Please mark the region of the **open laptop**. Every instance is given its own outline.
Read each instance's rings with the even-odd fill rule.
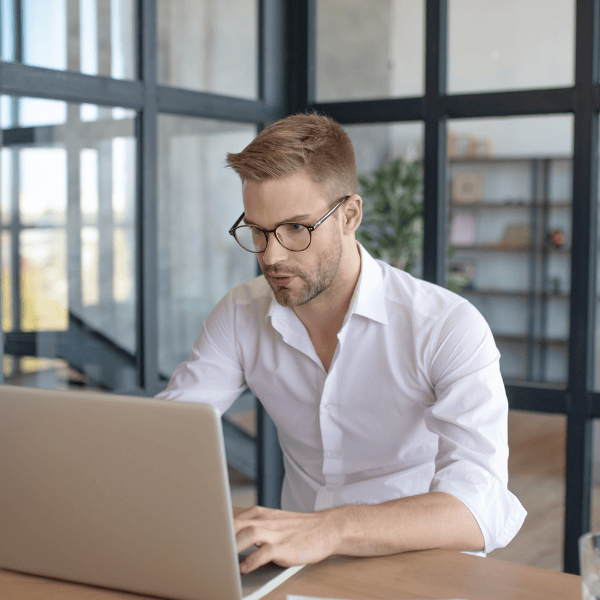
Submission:
[[[0,385],[0,568],[179,600],[235,600],[260,598],[302,567],[284,569],[271,565],[240,578],[230,493],[219,412],[209,405],[78,391],[54,391]]]

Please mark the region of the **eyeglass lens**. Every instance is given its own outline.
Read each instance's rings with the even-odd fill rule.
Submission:
[[[309,230],[304,226],[300,224],[290,223],[284,223],[275,229],[275,234],[282,245],[291,250],[296,251],[300,251],[306,249],[310,244],[311,238]],[[239,226],[235,231],[236,238],[239,244],[245,249],[252,252],[263,252],[267,246],[267,237],[264,231],[258,228],[250,226]]]

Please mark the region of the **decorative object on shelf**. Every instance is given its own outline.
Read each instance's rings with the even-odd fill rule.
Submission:
[[[500,242],[500,246],[504,248],[527,248],[530,244],[530,228],[529,224],[511,224],[506,227],[502,241]]]
[[[452,193],[452,201],[459,203],[467,203],[480,202],[483,196],[483,191],[484,179],[482,174],[476,173],[465,172],[463,173],[457,173],[452,179],[451,189]]]
[[[491,139],[478,139],[476,138],[474,143],[471,147],[469,156],[472,158],[491,158],[493,154],[493,143]]]
[[[561,281],[559,277],[556,276],[552,278],[552,290],[554,294],[560,294],[561,292]]]
[[[458,158],[470,157],[470,150],[476,142],[476,138],[471,135],[457,134],[449,130],[447,138],[447,155],[450,160]]]
[[[546,242],[548,246],[557,249],[563,247],[565,242],[565,235],[562,229],[556,228],[551,231],[547,232],[546,237]]]
[[[450,131],[448,132],[447,155],[450,160],[458,158],[491,158],[493,154],[493,143],[491,139],[487,138],[479,138],[472,134],[460,134]]]
[[[468,261],[462,261],[460,262],[453,262],[449,264],[449,272],[455,281],[461,285],[463,290],[472,290],[475,273],[475,263]]]
[[[423,228],[422,165],[419,161],[409,162],[399,158],[382,165],[370,174],[359,176],[360,191],[364,201],[364,215],[363,222],[356,233],[357,239],[373,257],[385,261],[414,275],[413,271],[423,251]],[[450,275],[447,282],[448,288],[458,293],[462,290],[462,285]],[[449,245],[448,252],[453,252]]]
[[[469,246],[475,244],[476,240],[476,219],[475,215],[463,212],[457,212],[452,219],[450,231],[450,243],[456,246]]]

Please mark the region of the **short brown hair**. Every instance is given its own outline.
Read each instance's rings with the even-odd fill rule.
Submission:
[[[237,172],[243,182],[250,181],[258,182],[283,177],[304,171],[317,183],[321,185],[330,198],[357,193],[358,184],[354,150],[348,134],[332,118],[314,113],[293,115],[278,121],[264,130],[240,153],[227,153],[227,164]]]

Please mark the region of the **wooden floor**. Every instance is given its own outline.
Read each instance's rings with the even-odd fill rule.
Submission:
[[[558,571],[562,571],[562,554],[564,514],[566,429],[566,417],[559,415],[548,415],[511,410],[509,417],[509,488],[519,499],[528,512],[524,525],[513,541],[505,548],[494,551],[489,555],[500,559]],[[592,496],[592,517],[593,527],[600,527],[600,488],[595,486]]]
[[[523,527],[514,539],[506,548],[493,551],[490,556],[505,560],[558,571],[562,570],[562,551],[564,510],[566,419],[562,416],[511,411],[509,418],[509,488],[519,499],[528,513]]]
[[[490,556],[504,560],[557,571],[562,571],[562,553],[564,510],[566,419],[562,416],[511,411],[509,418],[509,488],[518,497],[528,513],[523,527],[511,543],[505,548],[493,551]],[[234,504],[245,507],[252,506],[256,501],[254,488],[251,482],[232,470],[232,494]],[[594,523],[600,525],[600,490],[595,490],[593,503]],[[240,424],[252,429],[251,415],[240,415],[237,419]]]

